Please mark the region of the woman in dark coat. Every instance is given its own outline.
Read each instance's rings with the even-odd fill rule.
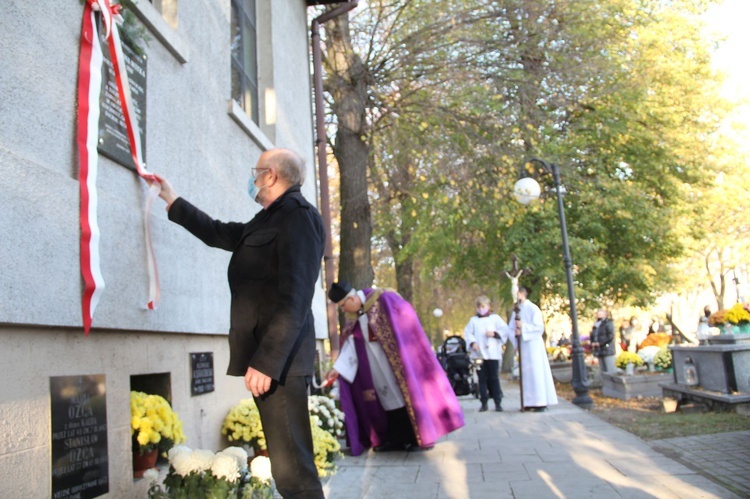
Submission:
[[[613,322],[609,316],[606,309],[602,308],[596,311],[597,320],[592,328],[591,339],[591,343],[594,355],[598,356],[601,371],[612,374],[615,372],[615,334]]]

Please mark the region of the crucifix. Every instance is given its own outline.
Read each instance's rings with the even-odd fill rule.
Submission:
[[[510,270],[504,270],[505,275],[510,279],[511,283],[511,291],[512,297],[514,304],[518,299],[519,279],[523,273],[529,274],[532,270],[528,268],[520,269],[518,267],[518,258],[514,253],[511,258],[512,265]]]
[[[505,275],[511,280],[511,292],[514,304],[513,317],[515,321],[518,357],[518,368],[520,392],[521,411],[525,411],[522,357],[521,351],[522,347],[522,341],[520,337],[519,315],[520,311],[520,305],[518,301],[518,294],[519,288],[518,281],[522,274],[531,272],[530,268],[518,269],[518,257],[514,253],[511,258],[512,262],[512,266],[510,270],[504,270]]]

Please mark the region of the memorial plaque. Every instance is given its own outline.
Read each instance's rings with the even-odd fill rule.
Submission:
[[[202,353],[191,353],[191,395],[198,395],[214,391],[214,373],[213,352],[204,352]]]
[[[104,58],[102,74],[102,85],[100,99],[100,115],[98,127],[98,151],[113,160],[135,171],[135,165],[132,158],[125,120],[122,112],[117,85],[107,43],[102,34],[100,37]],[[131,93],[131,100],[137,120],[143,158],[145,163],[146,138],[146,55],[140,55],[123,41],[122,45],[124,61],[127,71]]]
[[[51,417],[51,499],[85,499],[97,497],[107,493],[109,489],[105,375],[91,375],[50,377]]]

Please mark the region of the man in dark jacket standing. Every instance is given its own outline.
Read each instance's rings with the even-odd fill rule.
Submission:
[[[597,320],[593,326],[590,340],[594,353],[598,358],[601,371],[611,374],[615,373],[615,334],[613,321],[608,316],[607,309],[601,308],[596,313]]]
[[[169,219],[181,225],[206,244],[232,252],[228,270],[228,279],[231,292],[231,313],[229,337],[230,359],[227,375],[244,376],[247,389],[253,394],[261,416],[274,478],[278,491],[286,498],[324,498],[314,462],[312,438],[307,403],[307,390],[315,355],[315,337],[311,305],[324,251],[325,232],[320,214],[299,192],[304,179],[303,161],[296,153],[285,149],[273,149],[262,153],[248,183],[248,194],[264,208],[248,223],[223,222],[215,220],[176,194],[169,183],[162,178],[161,198],[166,200]]]

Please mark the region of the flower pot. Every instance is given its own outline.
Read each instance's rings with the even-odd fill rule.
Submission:
[[[625,370],[627,376],[632,376],[634,375],[635,365],[632,363],[628,363]]]
[[[138,449],[133,449],[133,471],[135,479],[143,477],[144,472],[154,467],[158,457],[158,449],[154,449],[141,454]]]

